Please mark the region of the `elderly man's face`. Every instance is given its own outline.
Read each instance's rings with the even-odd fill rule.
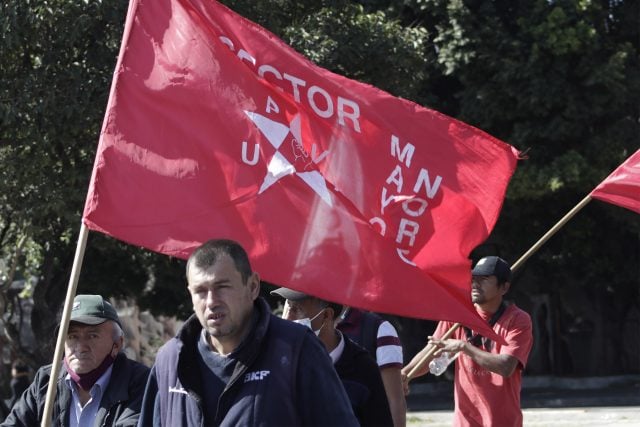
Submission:
[[[115,357],[122,346],[122,340],[114,338],[114,325],[110,320],[98,325],[88,325],[75,322],[70,323],[65,344],[65,353],[68,364],[75,373],[80,374],[88,373],[98,367],[109,354]]]

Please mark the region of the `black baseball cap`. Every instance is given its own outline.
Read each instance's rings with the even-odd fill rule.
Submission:
[[[121,325],[117,312],[113,306],[100,295],[77,295],[74,300],[71,312],[70,321],[76,322],[89,325],[97,325],[103,323],[108,320],[112,320]]]
[[[270,292],[271,295],[277,295],[288,300],[293,301],[300,301],[311,297],[310,295],[284,287],[281,287],[277,289]]]
[[[479,260],[472,270],[472,276],[488,276],[495,275],[499,282],[510,282],[511,278],[511,269],[509,264],[501,258],[496,256],[488,256]]]

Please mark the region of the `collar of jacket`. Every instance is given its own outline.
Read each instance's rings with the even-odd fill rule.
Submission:
[[[103,394],[98,411],[97,418],[102,413],[109,410],[113,405],[129,399],[128,386],[120,386],[124,383],[128,384],[132,376],[131,365],[127,363],[127,358],[125,354],[121,352],[117,355],[113,365],[112,375],[106,389]],[[66,384],[64,380],[67,374],[66,369],[62,365],[61,367],[57,383],[57,396],[56,400],[59,413],[60,419],[67,423],[69,414],[69,406],[71,403],[71,392]]]
[[[202,377],[193,366],[198,366],[197,357],[197,342],[200,338],[202,326],[194,313],[189,317],[176,336],[180,343],[178,370],[178,376],[184,388],[198,400],[202,394]],[[240,355],[232,377],[226,389],[230,388],[234,382],[253,362],[260,352],[260,348],[268,329],[271,314],[270,305],[260,296],[254,303],[254,310],[258,315],[255,329],[249,332],[250,341],[245,347],[245,351]]]

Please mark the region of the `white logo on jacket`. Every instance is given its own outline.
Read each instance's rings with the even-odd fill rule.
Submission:
[[[270,373],[270,371],[257,371],[253,372],[250,372],[246,374],[245,375],[244,382],[246,383],[252,381],[258,381],[262,380],[267,377]]]
[[[179,386],[180,387],[169,387],[168,391],[170,392],[168,393],[173,393],[188,394],[188,393],[183,387]]]

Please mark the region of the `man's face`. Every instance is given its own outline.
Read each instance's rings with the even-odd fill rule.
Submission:
[[[286,300],[285,304],[285,308],[283,312],[283,318],[293,321],[306,318],[313,319],[311,322],[312,330],[316,330],[320,328],[324,321],[323,316],[317,316],[324,307],[321,306],[315,298],[306,298],[299,301]]]
[[[121,341],[114,340],[114,332],[112,322],[108,321],[98,325],[87,325],[71,321],[69,327],[65,344],[65,354],[68,363],[72,370],[78,374],[82,374],[87,373],[97,368],[110,353],[115,356],[121,348]]]
[[[188,289],[191,295],[194,311],[204,329],[208,332],[211,337],[219,342],[229,350],[233,350],[241,343],[249,329],[254,300],[259,296],[259,277],[254,273],[248,278],[247,283],[243,282],[241,273],[237,270],[231,256],[223,255],[210,267],[202,269],[192,264],[187,272]]]
[[[481,305],[498,300],[501,300],[503,295],[506,293],[507,287],[505,286],[499,286],[497,277],[494,275],[489,276],[472,276],[472,285],[471,298],[473,303]]]

